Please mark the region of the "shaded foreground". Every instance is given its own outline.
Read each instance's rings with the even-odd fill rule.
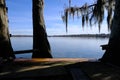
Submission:
[[[0,80],[11,80],[15,79],[20,80],[53,80],[120,80],[120,68],[112,65],[99,62],[94,59],[78,58],[56,58],[52,59],[48,58],[40,58],[38,59],[17,59],[13,62],[10,63],[0,64]]]

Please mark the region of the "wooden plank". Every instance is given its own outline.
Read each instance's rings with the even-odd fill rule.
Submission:
[[[104,50],[105,50],[109,47],[108,44],[104,44],[106,45],[101,45],[103,51]]]
[[[34,52],[33,51],[31,48],[30,50],[26,50],[14,51],[14,54],[22,54]]]
[[[86,75],[85,74],[80,68],[72,68],[71,67],[70,72],[73,78],[73,80],[89,80],[88,76]]]
[[[92,62],[97,60],[93,58],[33,58],[31,59],[15,59],[15,62],[24,62],[22,63],[27,62],[62,62],[60,61],[67,62],[86,62],[87,61]]]

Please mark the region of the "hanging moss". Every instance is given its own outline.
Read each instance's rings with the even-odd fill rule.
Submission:
[[[112,23],[112,9],[111,9],[109,10],[108,11],[107,22],[108,26],[108,30],[110,30],[110,27]]]
[[[111,28],[111,26],[113,17],[112,13],[113,15],[114,6],[113,8],[114,2],[114,0],[109,0],[108,3],[107,8],[108,14],[107,18],[108,30],[112,29]]]
[[[82,15],[82,27],[84,27],[85,23],[85,17],[86,16]]]
[[[98,23],[98,27],[100,32],[102,22],[104,19],[104,15],[105,7],[108,11],[107,21],[108,25],[108,28],[109,30],[112,22],[113,13],[115,4],[115,1],[113,0],[97,0],[97,2],[91,5],[89,5],[86,3],[81,7],[71,7],[71,0],[69,0],[69,6],[66,10],[65,8],[65,13],[63,18],[65,19],[63,19],[66,24],[66,29],[68,26],[68,16],[71,16],[71,14],[74,20],[75,14],[76,13],[77,13],[77,17],[81,16],[82,22],[82,27],[86,26],[85,25],[85,21],[87,25],[89,20],[90,26],[92,26],[92,24],[93,20],[95,24]],[[66,30],[67,32],[67,29]]]
[[[86,24],[88,24],[89,16],[87,13],[86,18]]]
[[[104,0],[98,0],[94,8],[93,12],[92,16],[93,14],[92,18],[94,18],[94,20],[95,20],[99,23],[97,24],[101,24],[104,18],[104,3],[105,5]],[[100,27],[100,26],[99,25],[99,27]]]
[[[76,12],[77,10],[76,14],[77,12],[77,17],[78,19],[81,12],[77,7]]]
[[[75,13],[75,9],[76,8],[72,7],[69,9],[69,12],[72,16],[74,20]]]
[[[66,29],[66,33],[68,31],[67,27],[68,29],[68,11],[65,11],[65,17]]]

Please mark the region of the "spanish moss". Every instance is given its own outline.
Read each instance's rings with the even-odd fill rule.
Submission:
[[[87,24],[89,23],[90,26],[93,26],[92,22],[93,23],[97,24],[96,23],[98,24],[99,33],[101,29],[101,25],[104,19],[105,10],[107,10],[108,13],[107,18],[108,31],[109,29],[110,31],[112,22],[114,9],[115,3],[115,1],[113,0],[96,0],[96,2],[91,5],[89,5],[86,3],[82,6],[81,7],[71,6],[71,2],[73,1],[69,0],[69,7],[64,9],[65,11],[64,10],[64,15],[62,15],[62,18],[66,25],[66,31],[67,33],[68,23],[68,16],[72,17],[70,16],[72,16],[74,20],[74,16],[77,16],[79,18],[80,16],[82,21],[82,25],[83,29],[86,23]]]

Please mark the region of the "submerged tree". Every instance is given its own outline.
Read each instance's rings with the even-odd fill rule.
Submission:
[[[65,9],[64,15],[62,17],[65,23],[66,23],[66,27],[67,29],[68,20],[68,16],[72,14],[74,18],[75,12],[78,14],[76,15],[81,14],[82,18],[82,25],[84,26],[86,20],[87,23],[89,19],[90,24],[90,26],[93,21],[94,21],[94,23],[98,22],[98,26],[100,31],[100,26],[104,18],[104,13],[105,7],[108,13],[107,19],[108,29],[111,29],[111,32],[108,44],[108,47],[107,47],[105,52],[103,56],[100,60],[103,62],[105,62],[112,63],[112,64],[120,66],[120,63],[118,61],[120,60],[119,56],[120,57],[119,55],[120,51],[120,17],[119,19],[120,15],[120,0],[97,0],[96,3],[95,3],[92,5],[88,5],[86,4],[81,7],[71,7],[71,6]],[[71,2],[71,1],[72,0],[68,1]],[[114,11],[114,15],[113,13]],[[90,16],[92,17],[89,17]]]
[[[51,53],[51,51],[49,43],[47,37],[47,35],[45,27],[44,19],[43,14],[44,4],[44,0],[32,0],[33,6],[33,51],[34,49],[32,57],[35,58],[52,58]]]
[[[6,5],[5,0],[0,0],[0,57],[4,59],[7,59],[11,60],[15,58],[15,55],[14,55],[10,40],[10,37],[8,29],[8,22],[7,9]]]

